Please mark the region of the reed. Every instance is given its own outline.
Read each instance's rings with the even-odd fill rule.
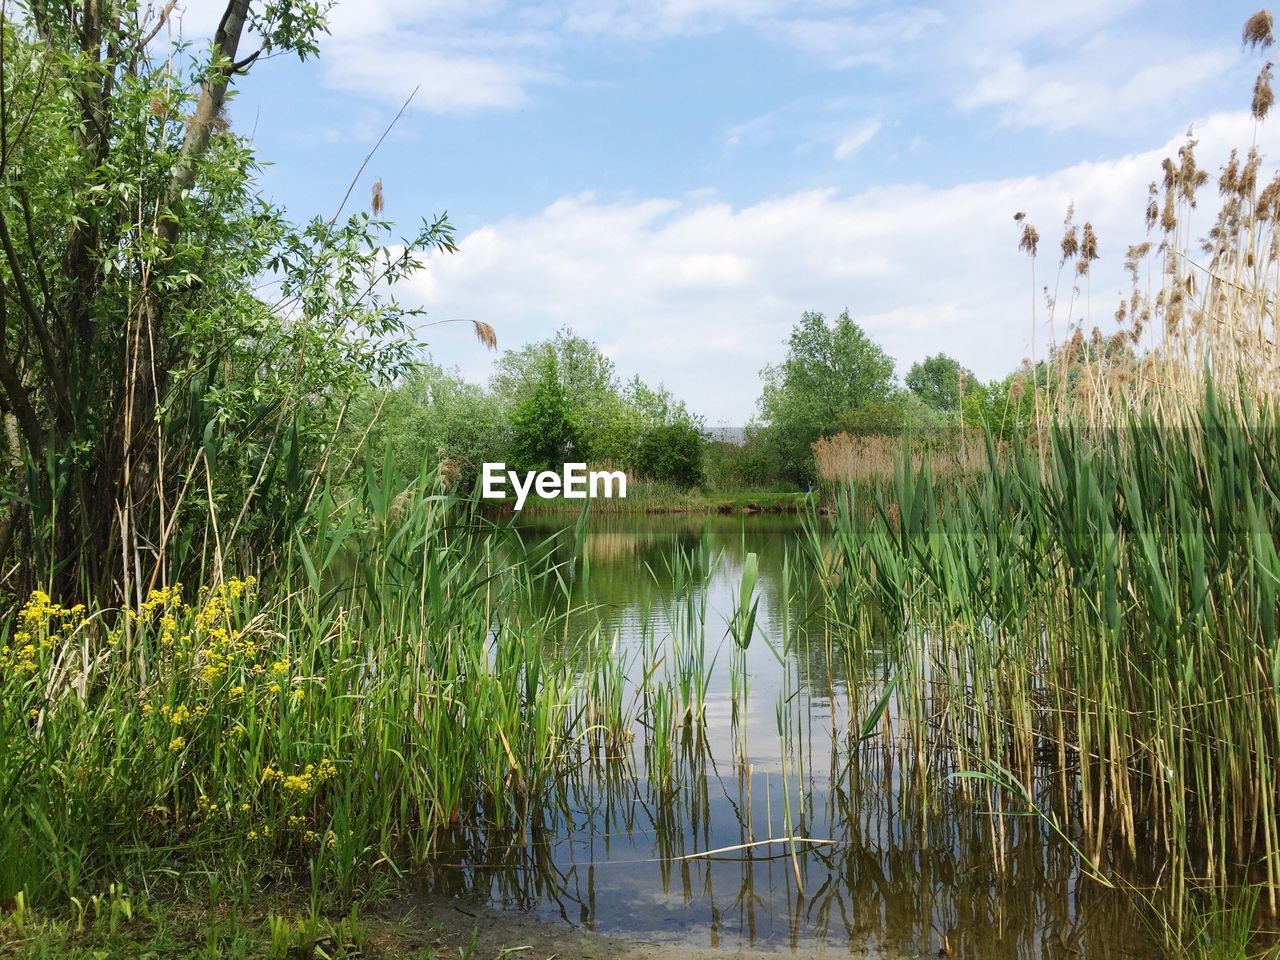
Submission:
[[[1238,393],[1223,399],[1210,383],[1194,420],[1170,426],[1150,414],[1131,414],[1124,428],[1104,433],[1063,425],[1052,427],[1047,452],[1019,442],[1001,455],[988,444],[989,467],[964,485],[935,484],[930,463],[899,464],[893,483],[878,485],[870,523],[850,487],[835,513],[833,536],[810,535],[814,562],[830,615],[865,635],[884,636],[893,670],[894,733],[911,743],[919,778],[936,780],[959,771],[1004,771],[999,780],[1019,783],[1078,834],[1089,872],[1109,871],[1156,856],[1168,872],[1174,929],[1191,878],[1223,891],[1254,871],[1265,878],[1263,902],[1274,916],[1280,894],[1280,839],[1275,772],[1280,756],[1280,485],[1280,423],[1271,404],[1254,405]],[[987,780],[967,778],[951,788],[983,794],[997,812],[1019,799]],[[876,670],[880,652],[864,646],[855,669]],[[990,836],[998,859],[1007,842],[998,816]]]
[[[1131,287],[1118,301],[1108,330],[1094,320],[1090,282],[1094,262],[1100,259],[1099,240],[1090,223],[1075,225],[1073,208],[1067,212],[1052,296],[1046,287],[1049,350],[1036,356],[1037,310],[1032,296],[1032,375],[1037,421],[1044,432],[1050,421],[1063,419],[1097,428],[1124,428],[1131,409],[1147,410],[1165,424],[1195,423],[1210,379],[1220,398],[1243,414],[1252,396],[1275,396],[1280,389],[1280,354],[1277,350],[1276,290],[1280,273],[1280,172],[1265,170],[1256,135],[1274,104],[1271,61],[1262,64],[1251,91],[1252,143],[1233,151],[1216,175],[1217,209],[1209,218],[1202,212],[1214,179],[1197,158],[1197,141],[1191,133],[1148,186],[1145,238],[1122,249]],[[1263,9],[1248,19],[1241,35],[1246,46],[1265,53],[1274,45],[1272,16]],[[1019,249],[1030,257],[1033,292],[1041,235],[1019,212]],[[1065,276],[1070,293],[1064,305],[1058,296]],[[1057,329],[1065,314],[1065,331]]]
[[[959,479],[973,476],[987,467],[985,436],[982,430],[971,430],[951,431],[939,436],[909,437],[876,434],[856,435],[842,432],[829,437],[819,438],[813,445],[815,463],[820,479],[830,483],[868,483],[892,480],[898,460],[905,454],[915,462],[928,461],[935,479]]]

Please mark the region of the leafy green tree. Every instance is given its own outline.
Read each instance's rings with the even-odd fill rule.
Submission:
[[[327,4],[308,0],[228,0],[207,54],[154,49],[175,6],[128,0],[87,0],[74,4],[17,0],[0,15],[0,411],[8,437],[0,520],[0,566],[22,557],[15,590],[53,579],[54,590],[128,601],[132,585],[179,578],[186,558],[221,561],[250,542],[280,543],[316,488],[315,471],[348,397],[371,378],[393,376],[413,351],[408,311],[386,292],[431,249],[453,249],[452,233],[445,218],[426,224],[391,256],[380,241],[390,225],[365,215],[316,221],[298,229],[257,193],[252,145],[229,125],[223,107],[262,53],[313,55]]]
[[[592,342],[566,328],[557,332],[552,339],[529,344],[518,350],[507,350],[498,361],[490,384],[494,393],[513,410],[541,384],[549,370],[553,370],[560,386],[561,401],[572,436],[572,448],[578,460],[624,464],[633,458],[640,426],[624,399],[613,362]]]
[[[756,424],[749,424],[745,431],[744,443],[739,444],[722,440],[714,440],[708,444],[705,457],[707,484],[717,490],[737,490],[766,488],[780,485],[781,473],[776,447],[769,441],[767,431]]]
[[[833,420],[826,433],[846,432],[855,435],[875,435],[931,432],[943,426],[944,419],[939,413],[928,406],[912,391],[898,391],[887,399],[875,401],[842,413]]]
[[[558,470],[564,462],[583,459],[579,451],[581,444],[558,366],[558,358],[553,354],[542,354],[533,369],[540,374],[535,381],[524,383],[525,391],[511,407],[511,437],[509,455],[512,465],[522,470]]]
[[[703,418],[694,415],[666,387],[651,388],[635,376],[627,385],[624,396],[627,406],[638,425],[639,431],[633,462],[634,469],[643,476],[685,487],[699,486],[705,481],[704,464],[706,441]]]
[[[1022,369],[1001,380],[994,380],[986,384],[976,383],[963,397],[962,413],[965,426],[990,429],[998,438],[1005,439],[1031,428],[1035,420],[1035,406],[1029,369]]]
[[[832,326],[820,313],[806,312],[790,333],[786,360],[763,371],[764,387],[759,404],[784,477],[800,483],[813,478],[812,443],[849,410],[888,399],[893,389],[894,362],[844,311]]]
[[[973,374],[953,358],[943,353],[939,353],[913,364],[905,379],[906,387],[933,410],[946,412],[959,411],[963,392],[976,382]]]
[[[425,464],[429,469],[447,460],[455,462],[462,485],[469,488],[483,463],[500,461],[505,458],[509,440],[508,413],[497,396],[477,385],[465,381],[459,373],[428,362],[415,365],[386,390],[367,388],[358,396],[345,429],[344,458],[353,460],[362,444],[375,451],[388,450],[399,476],[412,476]]]

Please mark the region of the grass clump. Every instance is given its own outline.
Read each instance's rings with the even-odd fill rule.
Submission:
[[[0,630],[0,791],[0,902],[42,905],[100,892],[109,882],[145,887],[168,875],[210,870],[248,883],[265,874],[340,894],[352,891],[378,866],[396,870],[427,859],[446,835],[482,823],[488,830],[520,832],[526,799],[577,750],[579,680],[569,665],[543,660],[539,643],[551,626],[522,602],[543,576],[530,561],[514,561],[471,508],[451,502],[429,484],[395,498],[376,484],[342,507],[320,508],[310,537],[299,538],[295,563],[266,579],[214,577],[201,588],[160,587],[132,609],[66,607],[39,591]]]

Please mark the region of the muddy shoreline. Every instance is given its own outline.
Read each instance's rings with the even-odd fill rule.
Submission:
[[[470,956],[476,960],[645,960],[727,960],[776,957],[794,958],[887,956],[878,951],[874,954],[851,953],[846,949],[829,950],[819,945],[790,947],[786,944],[757,946],[730,944],[715,946],[700,945],[686,940],[657,942],[598,933],[579,926],[545,920],[518,910],[503,910],[466,900],[444,897],[405,900],[385,911],[382,919],[398,928],[405,947],[429,950],[432,957]]]

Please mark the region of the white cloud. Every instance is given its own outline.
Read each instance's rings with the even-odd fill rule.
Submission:
[[[533,68],[480,56],[450,55],[414,43],[411,39],[395,41],[392,47],[379,39],[335,43],[325,53],[329,80],[349,92],[402,101],[416,87],[419,91],[413,103],[439,114],[481,109],[504,109],[518,107],[528,101],[527,88],[531,83],[547,80],[548,75]]]
[[[563,28],[571,32],[592,36],[604,36],[648,40],[658,37],[714,32],[734,23],[751,22],[783,14],[793,4],[783,0],[568,0],[563,9]]]
[[[624,373],[664,382],[713,421],[743,422],[753,411],[760,367],[783,356],[783,341],[802,310],[817,309],[833,315],[845,308],[900,361],[899,372],[927,353],[946,350],[987,378],[1008,372],[1030,351],[1029,265],[1018,252],[1013,213],[1024,209],[1043,235],[1037,285],[1053,282],[1058,225],[1069,202],[1099,233],[1104,260],[1096,266],[1089,301],[1079,301],[1073,317],[1105,325],[1124,286],[1119,265],[1125,246],[1142,239],[1146,184],[1158,174],[1160,159],[1180,144],[1180,137],[1156,150],[1115,160],[1080,164],[1041,176],[970,183],[943,189],[911,185],[880,187],[849,196],[829,190],[799,192],[739,208],[705,199],[602,202],[590,194],[558,200],[534,216],[502,220],[463,236],[457,255],[436,257],[404,292],[406,299],[423,302],[435,317],[463,316],[493,323],[504,346],[515,347],[568,323],[615,355]],[[1234,144],[1249,144],[1254,127],[1246,114],[1221,114],[1196,127],[1200,163],[1214,170]],[[433,334],[435,355],[483,380],[491,360],[463,338],[439,332]],[[1260,148],[1280,154],[1280,133],[1264,127]],[[1067,318],[1058,316],[1059,336]]]
[[[1139,0],[1086,0],[1070,5],[1028,5],[1017,0],[985,0],[960,20],[941,51],[943,70],[955,76],[957,84],[956,104],[963,109],[994,107],[1001,122],[1011,126],[1040,127],[1058,131],[1077,129],[1113,132],[1130,130],[1135,123],[1163,123],[1185,110],[1188,95],[1220,80],[1243,59],[1240,50],[1189,45],[1186,37],[1163,33],[1160,19]]]
[[[744,27],[804,54],[828,70],[872,65],[881,71],[884,85],[877,95],[956,104],[964,109],[991,109],[1003,124],[1067,129],[1122,129],[1137,120],[1165,121],[1161,108],[1178,109],[1180,97],[1222,77],[1243,56],[1238,49],[1202,49],[1181,36],[1162,34],[1160,17],[1140,0],[1082,0],[1072,5],[1028,4],[1021,0],[938,0],[906,6],[884,0],[402,0],[342,0],[331,14],[330,35],[322,40],[321,69],[328,87],[397,103],[420,84],[417,108],[440,112],[517,108],[529,102],[539,88],[560,78],[573,51],[601,43],[646,44]],[[209,34],[225,6],[224,0],[184,0],[181,22],[188,36]]]
[[[1186,95],[1222,75],[1239,60],[1236,52],[1216,49],[1192,53],[1119,73],[1115,69],[1098,67],[1090,56],[1069,67],[1059,63],[1042,63],[1030,69],[1017,52],[1003,56],[984,67],[972,88],[958,100],[963,109],[998,106],[1002,122],[1015,126],[1037,126],[1060,131],[1079,128],[1109,129],[1125,125],[1157,103],[1186,103]]]
[[[414,108],[438,113],[517,108],[528,102],[530,87],[555,79],[549,51],[557,45],[537,11],[524,14],[510,12],[504,0],[344,0],[331,11],[328,32],[320,38],[320,68],[327,87],[397,105],[418,87]],[[226,0],[185,0],[178,21],[186,38],[207,36],[214,32]]]
[[[834,159],[839,160],[849,159],[856,154],[878,134],[882,126],[881,121],[877,119],[871,119],[858,126],[840,139],[835,148],[833,155]]]
[[[817,55],[830,67],[845,68],[869,64],[892,70],[913,56],[912,47],[917,55],[923,48],[946,42],[950,20],[944,13],[934,8],[922,6],[906,7],[893,6],[879,13],[861,9],[841,15],[814,16],[805,12],[769,21],[767,32],[788,42],[803,51]]]

